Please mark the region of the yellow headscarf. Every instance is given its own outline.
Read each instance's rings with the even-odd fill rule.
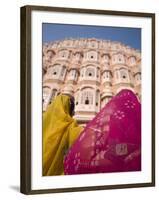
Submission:
[[[60,95],[56,97],[56,98],[48,107],[47,111],[43,114],[43,176],[55,175],[59,175],[63,174],[64,171],[63,166],[63,162],[64,156],[66,153],[67,149],[71,147],[71,146],[77,138],[82,130],[82,127],[78,126],[76,120],[75,120],[71,117],[69,113],[70,109],[70,97],[65,95]]]

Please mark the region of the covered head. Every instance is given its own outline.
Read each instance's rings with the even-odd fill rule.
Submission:
[[[75,174],[115,172],[136,171],[141,170],[141,105],[136,96],[132,91],[128,90],[122,90],[106,104],[104,108],[96,115],[94,119],[90,121],[82,132],[77,140],[71,148],[65,158],[64,166],[65,174]]]
[[[82,128],[77,125],[76,120],[73,119],[70,114],[71,106],[70,101],[70,97],[66,95],[58,95],[52,102],[48,107],[46,111],[43,115],[43,175],[58,175],[63,174],[63,163],[64,155],[74,142],[80,133]]]

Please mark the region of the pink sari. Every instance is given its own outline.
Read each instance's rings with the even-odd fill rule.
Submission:
[[[137,171],[141,170],[141,105],[132,91],[128,90],[123,90],[111,99],[112,100],[97,114],[93,120],[89,122],[76,141],[70,149],[64,160],[64,174],[82,174],[95,173],[118,172]]]

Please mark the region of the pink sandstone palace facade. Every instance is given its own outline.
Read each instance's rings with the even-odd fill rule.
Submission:
[[[116,94],[121,90],[125,88],[133,90],[141,101],[141,52],[137,50],[118,42],[92,38],[87,38],[73,39],[71,38],[58,41],[51,42],[43,45],[43,111],[45,111],[50,103],[54,98],[56,96],[61,93],[73,95],[75,98],[75,114],[74,118],[76,118],[79,124],[84,124],[94,117],[107,102]]]

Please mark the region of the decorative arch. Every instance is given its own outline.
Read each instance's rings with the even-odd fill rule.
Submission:
[[[103,53],[101,56],[102,60],[107,62],[108,64],[111,58],[110,54],[106,53]]]
[[[50,49],[49,49],[45,52],[47,53],[51,52],[52,53],[55,55],[56,54],[54,50]]]
[[[85,85],[86,86],[82,86],[80,89],[81,91],[88,88],[89,89],[96,90],[96,88],[94,88],[94,87],[89,85]]]
[[[49,86],[44,85],[43,88],[44,89],[50,89],[51,91],[51,87]]]
[[[92,105],[94,101],[94,89],[90,87],[86,87],[82,89],[81,92],[81,104],[88,105]]]
[[[65,74],[67,70],[67,69],[66,65],[62,65],[61,68],[61,75],[62,77],[66,75]]]
[[[131,56],[127,59],[129,60],[129,65],[132,66],[137,64],[137,60],[135,56]]]
[[[104,70],[102,73],[102,80],[103,82],[107,81],[111,81],[112,76],[112,72],[109,70]]]
[[[61,68],[61,64],[57,63],[53,64],[55,65],[50,65],[47,71],[48,74],[54,77],[58,76],[60,72]]]
[[[62,49],[58,51],[58,54],[60,58],[68,58],[69,57],[69,53],[70,53],[68,49]]]
[[[141,82],[141,72],[137,72],[134,76],[135,78],[135,82],[138,84],[142,83]]]
[[[48,59],[52,59],[56,54],[55,51],[51,50],[53,49],[48,49],[46,52]]]
[[[120,77],[122,81],[128,81],[129,79],[129,72],[127,68],[125,67],[123,67],[119,69],[120,73]]]
[[[85,72],[85,76],[88,77],[95,77],[95,68],[93,67],[87,67]]]
[[[78,54],[80,56],[77,58],[83,57],[83,53],[80,51],[75,51],[74,50],[73,55],[75,58]]]
[[[87,59],[90,60],[97,60],[98,58],[98,52],[94,50],[89,50],[85,53],[87,54]]]
[[[113,54],[112,57],[112,63],[115,64],[125,64],[126,63],[126,59],[124,54],[120,52]]]

